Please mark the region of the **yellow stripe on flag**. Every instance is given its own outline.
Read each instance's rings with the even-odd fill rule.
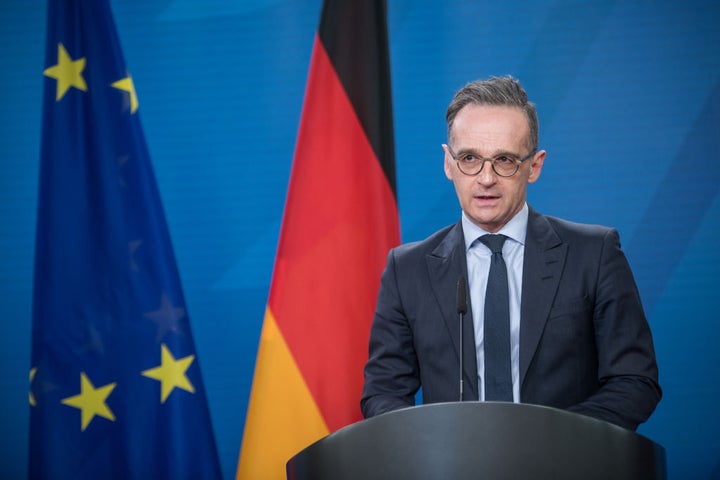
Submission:
[[[286,479],[285,464],[291,457],[310,444],[327,435],[329,431],[315,403],[279,329],[270,308],[267,308],[262,330],[253,383],[248,409],[241,453],[236,480]],[[298,422],[296,418],[303,418],[303,422]]]

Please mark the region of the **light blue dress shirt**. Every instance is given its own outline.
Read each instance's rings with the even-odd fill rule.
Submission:
[[[526,203],[521,211],[496,233],[508,236],[503,246],[503,255],[508,271],[511,354],[511,366],[514,403],[520,402],[519,365],[520,308],[521,304],[524,250],[528,217],[528,207]],[[471,301],[478,371],[479,400],[484,401],[485,397],[484,389],[484,314],[485,294],[492,253],[489,248],[477,240],[481,236],[489,233],[476,225],[462,212],[462,223],[465,242],[468,273],[468,285]]]

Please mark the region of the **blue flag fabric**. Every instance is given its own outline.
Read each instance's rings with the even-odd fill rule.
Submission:
[[[34,284],[32,358],[30,374],[30,478],[116,479],[221,478],[220,468],[202,379],[167,226],[139,118],[136,92],[125,65],[108,0],[49,0],[39,199]]]

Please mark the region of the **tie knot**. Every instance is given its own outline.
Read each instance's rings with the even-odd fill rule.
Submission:
[[[484,244],[491,250],[493,254],[499,253],[502,254],[502,248],[504,243],[508,237],[504,235],[500,234],[487,234],[480,237],[479,240]]]

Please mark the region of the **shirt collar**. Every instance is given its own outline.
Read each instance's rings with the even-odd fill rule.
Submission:
[[[505,235],[524,246],[526,235],[529,211],[527,203],[525,203],[522,209],[506,224],[496,233]],[[472,222],[463,211],[461,220],[462,224],[466,250],[467,251],[480,236],[491,233],[481,228]]]

